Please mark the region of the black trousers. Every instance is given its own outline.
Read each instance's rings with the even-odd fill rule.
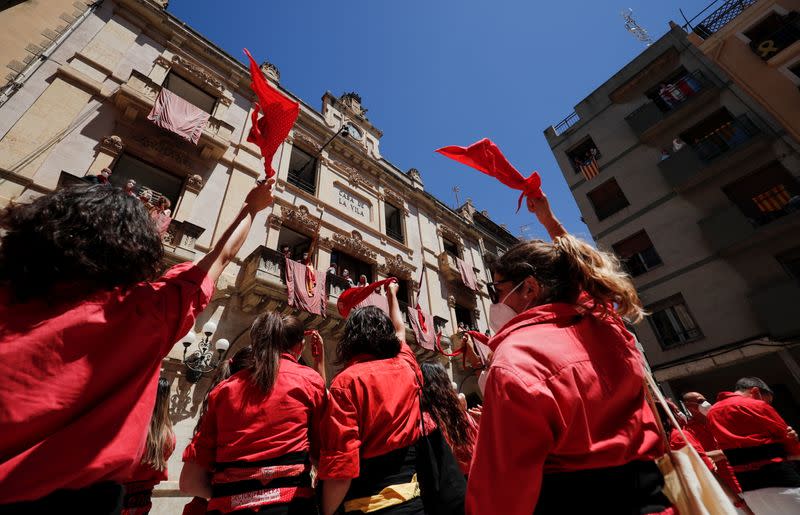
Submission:
[[[110,482],[103,482],[78,490],[58,490],[41,499],[10,504],[0,505],[0,515],[34,515],[50,513],[79,513],[83,515],[120,515],[123,503],[124,489],[122,485]]]

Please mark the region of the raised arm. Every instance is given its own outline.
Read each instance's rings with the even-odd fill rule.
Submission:
[[[397,299],[397,292],[399,289],[399,284],[396,282],[391,282],[386,287],[386,293],[389,309],[389,315],[395,330],[397,338],[402,342],[405,342],[406,336],[405,324],[403,318]]]
[[[563,226],[558,220],[553,213],[545,194],[540,199],[534,199],[527,196],[527,204],[529,211],[536,215],[538,220],[547,231],[551,239],[568,234]]]
[[[257,185],[248,194],[240,211],[208,254],[199,261],[197,266],[206,271],[209,277],[216,283],[225,267],[236,255],[244,243],[252,226],[253,221],[257,213],[271,204],[273,200],[271,188],[274,183],[274,179],[270,179],[264,183]]]

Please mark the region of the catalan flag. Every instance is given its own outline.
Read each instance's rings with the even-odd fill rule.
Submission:
[[[584,176],[587,181],[592,179],[600,173],[600,169],[595,156],[594,155],[590,155],[587,160],[579,163],[579,169]]]
[[[780,184],[756,196],[752,199],[760,211],[764,213],[769,213],[782,210],[789,202],[792,197],[783,184]]]

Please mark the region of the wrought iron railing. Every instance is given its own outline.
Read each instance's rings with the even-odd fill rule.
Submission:
[[[699,140],[691,145],[701,160],[708,162],[733,149],[747,142],[760,132],[758,129],[746,115],[742,115],[724,124]]]
[[[326,285],[329,298],[338,298],[342,292],[351,287],[351,285],[346,278],[330,273],[328,273],[326,277]]]
[[[579,115],[574,111],[560,122],[553,127],[555,132],[556,136],[560,135],[564,133],[577,123],[580,119]]]
[[[720,30],[748,8],[756,3],[759,0],[727,0],[701,22],[694,27],[694,32],[704,39],[707,39]]]

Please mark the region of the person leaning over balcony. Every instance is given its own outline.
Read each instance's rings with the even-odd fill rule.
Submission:
[[[208,254],[197,263],[180,263],[155,280],[165,257],[156,228],[142,203],[118,188],[101,185],[64,188],[26,203],[7,207],[0,215],[0,226],[5,232],[0,240],[0,378],[0,485],[0,513],[46,513],[56,511],[112,513],[119,508],[123,492],[120,482],[126,480],[141,459],[154,402],[161,361],[191,326],[210,300],[216,280],[244,243],[256,214],[272,202],[271,182],[251,189],[238,215]]]
[[[207,407],[195,436],[183,456],[184,464],[180,479],[180,489],[190,495],[209,499],[208,511],[216,513],[249,512],[280,514],[310,514],[316,512],[316,501],[310,475],[312,462],[316,464],[319,454],[319,429],[326,398],[324,379],[311,368],[299,364],[298,360],[305,344],[303,323],[294,316],[265,312],[254,321],[250,331],[252,358],[250,366],[223,381],[208,395]]]
[[[423,514],[423,507],[416,478],[415,443],[419,439],[421,414],[419,395],[422,378],[414,353],[405,342],[405,327],[396,297],[397,282],[386,285],[390,317],[374,305],[354,310],[347,319],[343,337],[337,347],[337,362],[345,367],[333,380],[330,387],[328,404],[323,422],[319,477],[323,482],[323,515],[334,515],[343,503],[344,513]]]
[[[653,460],[665,454],[655,419],[644,396],[642,358],[621,316],[637,322],[644,314],[632,283],[615,258],[566,233],[544,198],[528,201],[528,206],[548,231],[553,241],[532,240],[515,245],[489,266],[495,276],[491,288],[490,326],[495,335],[488,343],[494,353],[488,374],[477,444],[470,471],[467,493],[467,514],[529,515],[533,513],[671,513],[670,503],[662,493],[663,477]]]
[[[790,460],[800,459],[800,445],[797,434],[783,419],[769,403],[773,393],[764,381],[755,377],[745,377],[737,381],[734,392],[721,392],[707,414],[708,423],[714,436],[731,464],[743,492],[742,496],[756,515],[800,513],[800,476]]]

